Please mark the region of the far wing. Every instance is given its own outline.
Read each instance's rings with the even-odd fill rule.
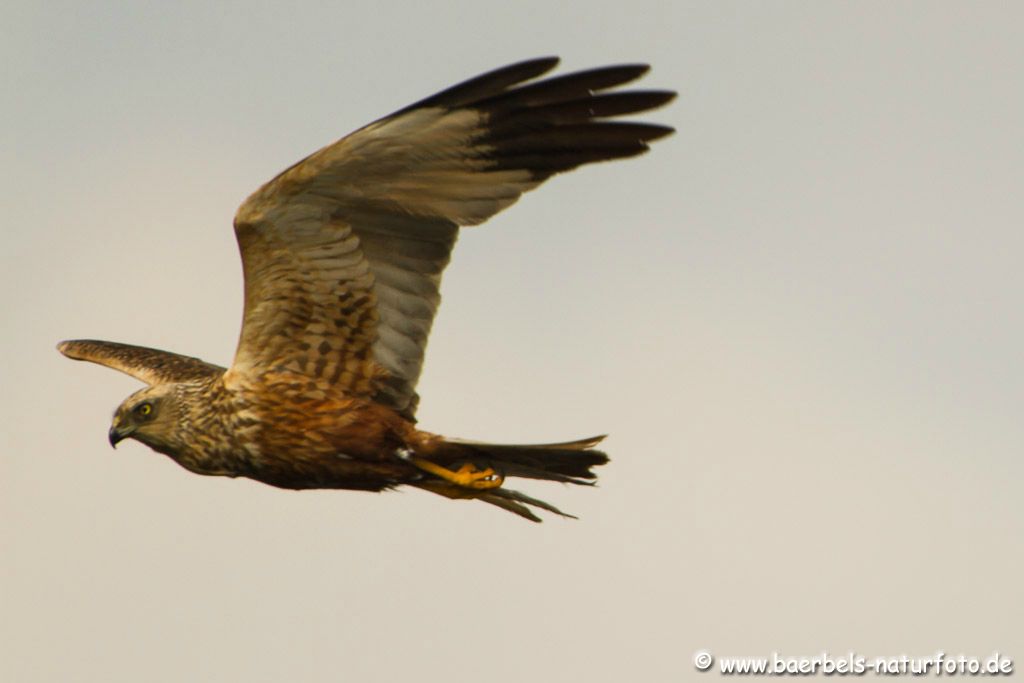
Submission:
[[[643,65],[611,66],[521,85],[556,66],[555,57],[520,63],[480,76],[390,115],[309,156],[266,184],[244,202],[234,217],[245,274],[245,314],[233,370],[249,374],[284,369],[334,383],[353,394],[369,396],[412,418],[427,338],[439,303],[439,282],[461,226],[480,224],[552,175],[586,163],[633,156],[648,150],[648,142],[672,132],[672,128],[651,124],[607,121],[609,117],[644,111],[667,103],[675,94],[667,91],[602,92],[636,79],[649,69]]]
[[[97,363],[127,374],[149,385],[155,385],[172,382],[181,382],[219,376],[225,372],[224,368],[208,363],[196,358],[150,348],[97,340],[70,340],[61,342],[57,347],[60,352],[69,358]]]

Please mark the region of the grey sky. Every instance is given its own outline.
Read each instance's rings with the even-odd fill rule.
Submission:
[[[1005,652],[1022,660],[1024,399],[1022,233],[1024,11],[1017,3],[503,3],[144,4],[11,2],[0,8],[0,200],[5,209],[1,285],[4,350],[0,476],[0,679],[16,681],[356,681],[689,680],[696,649],[731,655],[846,653],[874,655]],[[103,368],[68,362],[53,350],[60,338],[91,337],[151,345],[229,363],[241,315],[241,274],[229,221],[243,197],[296,159],[382,115],[489,67],[543,54],[561,54],[564,70],[635,60],[654,65],[643,87],[677,89],[679,100],[648,118],[679,129],[646,156],[557,178],[481,228],[464,233],[448,273],[422,382],[421,426],[445,434],[498,441],[548,441],[606,432],[612,460],[596,490],[525,486],[583,519],[533,525],[485,506],[408,493],[284,492],[247,481],[195,477],[134,442],[111,452],[104,438],[111,411],[138,383]]]

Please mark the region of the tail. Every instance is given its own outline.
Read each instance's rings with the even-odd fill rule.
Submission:
[[[552,481],[592,486],[597,475],[591,469],[609,462],[609,458],[604,452],[592,449],[606,437],[602,435],[581,440],[561,443],[528,445],[500,445],[453,439],[446,439],[441,447],[431,454],[430,460],[447,467],[469,462],[481,468],[492,468],[503,476]],[[574,517],[545,502],[503,487],[481,491],[470,491],[437,479],[430,479],[416,483],[418,487],[452,498],[472,498],[481,500],[536,522],[542,521],[531,511],[530,506],[566,517]]]

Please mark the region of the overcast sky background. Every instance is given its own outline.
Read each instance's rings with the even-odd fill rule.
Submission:
[[[10,3],[0,8],[0,203],[3,207],[0,520],[0,679],[7,681],[676,681],[692,679],[695,650],[724,655],[859,653],[867,656],[1006,653],[1024,661],[1024,495],[1024,312],[1024,132],[1024,10],[1019,3],[486,3]],[[241,271],[230,223],[243,197],[294,161],[351,130],[452,83],[507,62],[560,53],[566,70],[626,61],[654,64],[642,87],[678,89],[678,101],[649,117],[679,129],[647,156],[558,177],[482,228],[464,233],[447,276],[422,382],[421,426],[444,434],[499,441],[549,441],[607,432],[612,460],[594,491],[527,482],[522,488],[582,517],[534,525],[483,504],[449,501],[423,493],[286,492],[245,480],[196,477],[133,441],[112,452],[105,439],[111,412],[139,384],[106,368],[69,362],[53,349],[59,339],[89,337],[152,345],[229,364],[241,314]]]

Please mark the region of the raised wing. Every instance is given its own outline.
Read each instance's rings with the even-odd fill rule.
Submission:
[[[97,363],[127,374],[151,386],[160,384],[218,377],[225,372],[225,368],[205,362],[199,359],[165,351],[150,348],[97,340],[71,340],[62,342],[56,347],[60,352],[69,358]]]
[[[264,185],[241,205],[234,220],[245,273],[245,314],[233,370],[249,374],[284,369],[329,381],[349,392],[374,398],[411,418],[416,406],[415,386],[421,371],[425,346],[439,302],[440,279],[461,226],[479,224],[552,175],[586,163],[633,156],[648,150],[647,143],[672,132],[672,128],[651,124],[607,121],[611,117],[648,110],[670,101],[675,94],[667,91],[602,92],[638,78],[649,69],[644,65],[611,66],[523,84],[555,67],[557,57],[523,62],[479,76],[394,113],[309,156]]]

